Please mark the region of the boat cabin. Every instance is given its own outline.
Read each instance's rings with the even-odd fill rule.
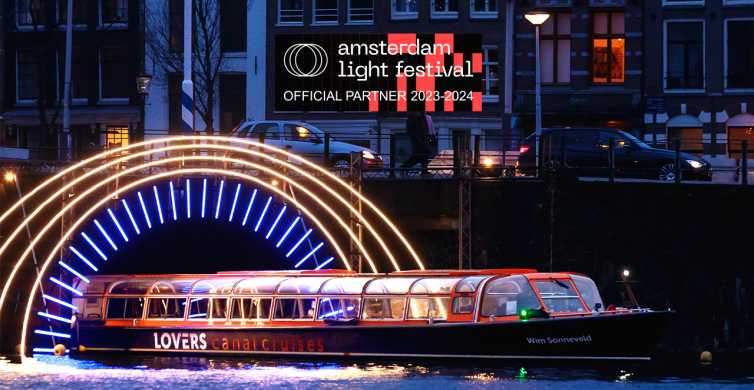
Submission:
[[[79,280],[75,287],[84,294],[72,300],[78,309],[80,321],[100,322],[105,326],[151,327],[160,326],[201,327],[278,326],[322,326],[340,323],[357,323],[361,325],[383,325],[387,323],[426,322],[470,322],[515,321],[527,319],[526,313],[539,313],[548,316],[569,316],[590,314],[601,309],[603,304],[594,281],[584,276],[571,273],[539,273],[531,269],[494,269],[466,271],[406,271],[387,274],[359,274],[342,270],[259,272],[226,272],[209,275],[103,275],[90,277],[89,283]]]

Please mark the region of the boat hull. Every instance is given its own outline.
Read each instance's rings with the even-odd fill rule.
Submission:
[[[82,346],[74,353],[117,352],[186,354],[368,357],[503,359],[586,359],[609,360],[650,360],[671,312],[639,312],[622,314],[604,314],[581,317],[538,319],[526,321],[479,323],[444,323],[384,326],[346,325],[330,325],[322,327],[247,327],[229,328],[186,327],[176,328],[108,327],[81,322],[79,326],[77,343]]]

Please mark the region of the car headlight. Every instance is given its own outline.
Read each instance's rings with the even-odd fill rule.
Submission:
[[[702,168],[704,165],[704,163],[696,160],[686,160],[686,161],[692,168],[697,169]]]
[[[363,158],[368,159],[375,159],[375,157],[371,152],[367,151],[364,151],[362,152]]]

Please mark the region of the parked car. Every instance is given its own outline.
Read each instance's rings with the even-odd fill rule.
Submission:
[[[615,177],[654,179],[664,181],[674,181],[676,177],[675,163],[677,154],[672,150],[654,148],[629,133],[615,129],[573,128],[559,128],[557,129],[543,129],[542,134],[540,155],[543,168],[551,171],[563,168],[580,176],[593,176],[604,177],[609,175],[609,143],[612,138],[615,151]],[[704,159],[692,154],[681,152],[680,157],[681,166],[680,170],[683,180],[711,180],[710,164]],[[536,173],[536,138],[533,133],[520,144],[518,165],[519,171],[530,174]]]
[[[263,137],[264,143],[283,149],[287,149],[294,153],[305,157],[317,163],[323,163],[325,133],[317,127],[307,123],[292,121],[247,121],[242,123],[232,132],[233,136],[252,139],[258,141]],[[383,168],[382,158],[369,148],[349,143],[338,141],[330,137],[329,148],[329,164],[333,167],[342,169],[350,167],[350,153],[355,152],[362,153],[365,169]]]

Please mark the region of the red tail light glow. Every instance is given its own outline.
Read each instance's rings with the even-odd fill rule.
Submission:
[[[520,145],[519,153],[522,154],[523,154],[529,151],[530,147],[525,145],[521,146]]]

